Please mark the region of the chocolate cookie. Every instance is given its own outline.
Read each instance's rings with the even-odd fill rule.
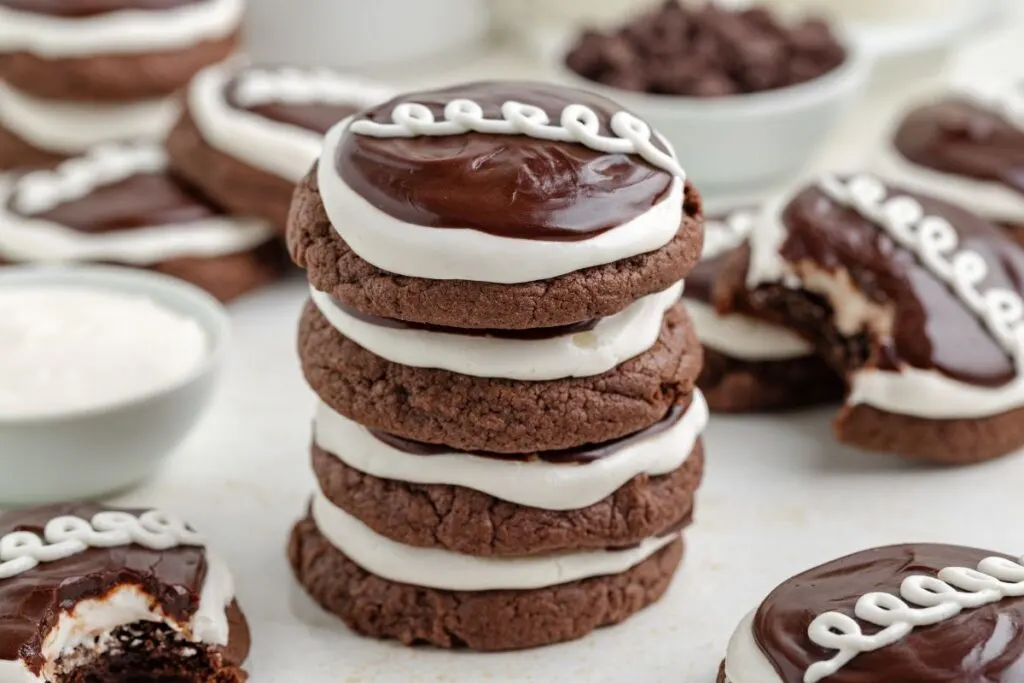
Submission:
[[[844,179],[828,176],[797,194],[752,237],[748,272],[732,279],[731,306],[786,325],[817,341],[818,350],[848,381],[847,405],[836,424],[838,437],[851,445],[889,450],[908,457],[958,464],[996,458],[1024,445],[1024,381],[1020,370],[1024,357],[1024,306],[1020,289],[1024,279],[1024,252],[983,219],[944,201],[904,191],[867,175]]]
[[[847,556],[793,577],[775,589],[755,611],[743,620],[732,639],[719,679],[720,683],[887,683],[895,681],[1014,681],[1024,662],[1024,559],[971,548],[931,544],[914,544],[877,548]]]
[[[0,78],[15,89],[39,98],[61,100],[101,100],[132,101],[166,96],[183,87],[202,67],[224,60],[236,50],[243,6],[242,0],[195,0],[153,8],[142,6],[137,1],[112,4],[86,15],[75,10],[76,0],[30,6],[5,0],[0,7]]]
[[[567,325],[615,314],[643,296],[663,290],[682,279],[698,261],[702,240],[700,195],[688,185],[687,215],[674,238],[663,248],[613,263],[588,268],[546,280],[516,284],[503,284],[457,280],[406,277],[383,271],[359,257],[333,228],[322,204],[315,171],[299,183],[294,197],[289,224],[289,246],[293,260],[306,270],[311,283],[318,291],[329,293],[345,304],[367,314],[387,318],[461,328],[531,329]]]
[[[222,300],[230,300],[275,279],[284,265],[280,250],[270,242],[272,231],[261,221],[225,216],[212,206],[204,197],[168,174],[163,149],[151,143],[113,144],[95,148],[88,155],[63,162],[53,169],[23,173],[0,181],[0,258],[13,263],[109,262],[148,268],[170,274],[201,286]]]
[[[737,258],[737,252],[744,249],[751,231],[755,230],[758,219],[756,208],[739,208],[719,216],[710,217],[705,223],[705,237],[701,263],[687,276],[684,299],[704,349],[704,367],[698,381],[712,410],[724,412],[748,412],[791,409],[815,405],[839,399],[844,391],[841,379],[815,352],[812,344],[789,329],[741,313],[723,314],[716,309],[715,291],[729,260]]]
[[[643,561],[622,573],[592,577],[567,583],[530,590],[497,590],[473,591],[426,588],[388,580],[369,573],[338,550],[321,533],[312,519],[307,518],[297,524],[292,534],[289,555],[295,575],[311,597],[325,609],[339,616],[352,630],[370,637],[396,639],[407,645],[426,643],[445,648],[467,648],[483,651],[525,649],[579,638],[600,627],[617,624],[662,597],[682,556],[683,542],[677,538]]]
[[[691,322],[681,305],[670,309],[664,318],[661,336],[650,350],[601,375],[541,382],[526,382],[476,377],[439,370],[400,365],[378,357],[339,334],[312,302],[307,305],[300,322],[299,351],[305,377],[320,398],[343,415],[366,426],[417,441],[440,444],[467,451],[480,450],[507,453],[527,453],[568,448],[615,439],[646,428],[661,420],[672,405],[685,401],[701,368],[701,351]]]
[[[642,296],[665,289],[684,277],[699,253],[701,203],[667,143],[635,115],[596,95],[544,83],[472,83],[443,90],[408,94],[366,111],[328,133],[318,166],[298,190],[290,219],[289,242],[294,259],[308,270],[313,286],[368,314],[454,327],[503,329],[557,326],[613,314]]]
[[[944,198],[999,224],[1024,224],[1024,180],[1020,171],[1024,163],[1024,83],[1013,83],[996,88],[962,90],[937,100],[917,106],[906,113],[880,151],[875,166],[880,175],[909,189]],[[1009,235],[1024,245],[1024,232],[1009,228]]]
[[[248,675],[240,668],[250,649],[248,624],[234,599],[233,583],[228,567],[205,550],[202,537],[183,522],[159,511],[125,510],[90,504],[66,504],[2,514],[0,521],[0,544],[5,550],[0,568],[0,607],[5,618],[0,623],[0,665],[13,680],[65,681],[69,683],[173,680],[191,683],[244,683]]]
[[[191,82],[185,100],[185,112],[166,142],[174,169],[231,212],[264,218],[284,233],[295,183],[305,176],[320,153],[323,134],[337,122],[366,107],[387,99],[391,95],[379,86],[345,77],[327,69],[249,66],[239,63],[226,63],[207,68]]]
[[[178,117],[178,106],[172,95],[205,66],[222,61],[236,50],[244,0],[198,0],[158,3],[130,1],[99,4],[70,0],[36,3],[4,0],[0,2],[0,135],[0,170],[33,165],[40,161],[77,156],[96,145],[112,142],[162,139]]]
[[[378,533],[404,544],[420,547],[435,547],[478,556],[527,556],[578,550],[632,546],[649,537],[688,526],[693,513],[694,494],[702,478],[704,461],[702,445],[697,440],[681,466],[663,476],[638,475],[592,505],[570,510],[548,510],[509,502],[467,487],[442,484],[418,484],[371,476],[345,464],[342,459],[314,445],[312,451],[313,468],[324,496]],[[609,458],[611,453],[594,456],[603,446],[580,449],[572,457],[557,453],[554,457]],[[566,461],[557,466],[564,468],[585,468],[594,463]],[[496,470],[493,476],[502,477],[504,470]]]

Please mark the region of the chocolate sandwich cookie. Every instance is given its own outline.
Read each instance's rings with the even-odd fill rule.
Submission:
[[[600,96],[547,84],[494,81],[405,95],[363,112],[329,131],[319,164],[298,189],[290,218],[289,243],[294,260],[307,270],[313,287],[364,313],[375,316],[450,327],[513,329],[561,326],[614,315],[641,297],[665,290],[681,280],[698,259],[701,240],[701,203],[666,141],[631,113]]]
[[[998,224],[1018,243],[1024,244],[1024,81],[994,87],[963,89],[939,99],[913,108],[900,120],[878,156],[875,169],[882,176],[910,189],[945,198]]]
[[[941,463],[964,464],[999,457],[1024,445],[1024,341],[1024,252],[990,223],[950,203],[888,185],[868,174],[849,178],[826,176],[782,203],[751,236],[747,272],[733,275],[727,306],[789,326],[815,341],[819,351],[848,381],[846,405],[835,422],[839,439],[852,445]]]
[[[300,322],[299,353],[306,380],[321,399],[339,413],[366,426],[412,440],[445,445],[461,450],[522,453],[569,448],[616,439],[649,427],[662,420],[673,405],[683,402],[692,391],[701,366],[701,349],[692,324],[680,304],[669,309],[650,348],[603,373],[535,382],[476,376],[428,367],[414,367],[387,360],[343,336],[312,301],[307,306]]]
[[[59,681],[63,683],[173,681],[188,683],[243,683],[248,675],[240,668],[251,647],[248,625],[234,597],[233,579],[226,565],[204,547],[203,537],[182,521],[163,512],[112,508],[91,504],[66,504],[0,514],[0,614],[0,679],[12,681]]]
[[[691,521],[695,492],[701,481],[704,459],[699,437],[708,422],[708,407],[699,391],[684,404],[673,407],[657,424],[623,438],[568,449],[517,454],[458,451],[452,448],[417,442],[361,426],[320,403],[317,412],[312,464],[323,496],[378,534],[403,544],[420,547],[435,547],[478,556],[524,556],[631,546],[670,530],[680,530]]]
[[[171,133],[167,143],[173,168],[229,211],[264,218],[284,233],[294,187],[308,172],[320,153],[324,135],[331,126],[360,110],[390,98],[390,93],[379,86],[347,77],[327,69],[251,66],[235,62],[212,66],[198,74],[189,86],[183,115]]]
[[[67,160],[51,170],[38,170],[0,179],[0,259],[14,263],[106,262],[148,268],[190,281],[226,302],[274,279],[284,266],[279,249],[270,242],[274,232],[262,221],[224,215],[200,194],[168,174],[164,150],[152,143],[110,144],[92,149],[87,155]]]
[[[172,96],[201,69],[226,58],[236,50],[244,0],[55,0],[41,3],[22,0],[0,0],[0,170],[28,166],[77,155],[98,144],[119,140],[158,139],[164,136],[178,116],[178,107]]]
[[[704,367],[698,381],[713,411],[742,412],[791,409],[813,405],[841,398],[843,386],[841,379],[816,353],[812,344],[796,333],[782,326],[739,313],[719,314],[715,300],[716,284],[730,259],[737,258],[758,222],[758,210],[753,208],[740,208],[705,220],[705,237],[701,263],[687,276],[684,298],[688,312],[693,319],[704,350]]]
[[[720,683],[976,683],[991,681],[1018,683],[1024,666],[1024,559],[972,548],[932,544],[909,544],[872,549],[841,558],[791,578],[773,591],[739,626],[732,639],[718,679]]]
[[[444,648],[467,648],[482,651],[523,649],[577,639],[602,626],[618,624],[663,596],[683,555],[683,541],[676,535],[658,541],[658,547],[582,555],[562,571],[570,580],[545,586],[558,572],[550,558],[545,565],[527,562],[517,565],[514,575],[523,589],[466,589],[412,585],[400,573],[377,567],[372,573],[339,551],[311,517],[295,526],[288,555],[296,575],[312,598],[329,611],[336,614],[354,631],[374,638],[395,639],[407,645],[428,644]],[[397,557],[398,562],[409,559],[443,580],[436,582],[445,586],[470,585],[491,574],[490,560],[457,555],[454,563],[444,562],[429,550],[418,549],[427,556]],[[618,573],[601,572],[613,566],[626,568]]]

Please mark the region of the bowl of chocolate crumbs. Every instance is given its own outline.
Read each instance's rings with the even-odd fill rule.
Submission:
[[[689,176],[700,186],[724,190],[745,189],[776,182],[800,171],[837,123],[849,111],[865,88],[871,65],[860,49],[828,21],[815,17],[782,16],[758,5],[733,9],[714,2],[691,3],[669,0],[612,29],[585,29],[573,37],[567,49],[561,50],[557,69],[565,80],[583,89],[602,92],[623,103],[670,140]]]

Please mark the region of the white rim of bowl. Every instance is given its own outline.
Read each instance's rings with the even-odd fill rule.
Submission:
[[[555,70],[564,82],[581,89],[600,93],[625,104],[640,103],[644,106],[671,112],[717,113],[754,106],[767,109],[788,108],[806,101],[820,99],[823,93],[831,92],[847,82],[866,82],[873,63],[871,56],[859,43],[846,33],[841,33],[839,41],[846,53],[844,61],[834,69],[813,79],[792,85],[763,91],[712,97],[698,97],[641,92],[623,89],[587,79],[570,68],[565,62],[578,36],[573,36],[568,46],[554,52],[559,56],[554,65]]]
[[[98,406],[50,414],[12,418],[0,414],[0,427],[17,427],[71,421],[114,413],[162,397],[196,381],[220,365],[230,341],[231,325],[226,309],[218,300],[201,288],[171,276],[146,270],[117,266],[83,265],[57,266],[22,266],[0,266],[0,290],[8,286],[35,285],[90,285],[102,290],[138,294],[151,297],[159,305],[191,318],[201,325],[208,338],[208,351],[202,362],[186,375],[172,383],[133,397]]]

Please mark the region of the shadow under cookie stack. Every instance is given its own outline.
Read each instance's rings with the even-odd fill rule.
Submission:
[[[289,223],[289,247],[294,260],[307,271],[312,294],[300,321],[299,350],[305,378],[318,396],[311,462],[319,484],[306,517],[294,527],[289,553],[296,577],[313,599],[360,634],[415,643],[488,650],[528,648],[578,638],[601,626],[617,623],[662,597],[678,565],[704,463],[700,435],[707,422],[707,405],[694,383],[701,369],[702,349],[680,299],[683,278],[698,260],[702,242],[701,203],[667,143],[638,119],[604,97],[536,83],[477,83],[401,96],[340,123],[329,132],[319,163],[298,186]]]

